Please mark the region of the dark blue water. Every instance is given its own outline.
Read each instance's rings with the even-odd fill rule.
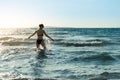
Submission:
[[[21,29],[1,29],[0,32],[0,47],[1,45],[0,52],[0,78],[5,80],[21,78],[33,79],[37,78],[46,79],[69,80],[88,80],[93,77],[99,76],[101,74],[105,72],[109,73],[109,75],[105,76],[104,77],[111,80],[115,80],[113,79],[119,80],[120,78],[120,67],[119,69],[120,63],[120,28],[46,28],[45,31],[56,41],[51,41],[47,38],[45,36],[45,39],[47,47],[47,51],[43,52],[37,52],[35,46],[36,36],[32,37],[30,40],[26,39],[27,37],[33,33],[33,32],[38,29],[34,28],[28,29],[29,28],[25,28]],[[40,55],[44,53],[46,54],[44,55]]]

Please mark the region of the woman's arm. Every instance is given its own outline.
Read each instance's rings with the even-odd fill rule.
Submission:
[[[28,39],[29,39],[37,33],[37,32],[36,30],[33,34],[28,37]]]
[[[47,34],[44,30],[43,31],[45,35],[46,36],[53,41],[55,40],[53,39],[49,36]]]

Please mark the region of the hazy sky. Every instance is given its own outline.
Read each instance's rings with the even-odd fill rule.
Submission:
[[[46,26],[69,27],[120,27],[120,0],[0,0],[0,27],[33,27],[38,26],[39,23],[42,23],[46,25]]]

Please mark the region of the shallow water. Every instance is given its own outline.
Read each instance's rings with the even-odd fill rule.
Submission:
[[[111,80],[115,80],[120,79],[120,67],[119,69],[120,63],[120,28],[49,28],[45,29],[48,34],[53,38],[56,40],[53,42],[49,40],[49,39],[45,37],[45,39],[47,46],[47,51],[43,52],[37,52],[35,46],[36,36],[35,36],[30,39],[25,39],[30,35],[36,30],[38,29],[34,28],[24,28],[19,29],[21,28],[17,29],[0,29],[0,79],[6,80],[22,78],[31,79],[39,78],[40,79],[47,79],[68,80],[88,80],[95,77],[101,76],[102,73],[106,72],[110,74],[108,75],[102,75],[102,77],[104,77]],[[40,55],[40,54],[44,54],[45,55]]]

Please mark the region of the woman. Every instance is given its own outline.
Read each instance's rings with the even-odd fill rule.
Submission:
[[[43,31],[44,25],[42,24],[39,25],[39,30],[35,31],[33,34],[28,37],[28,39],[29,39],[36,34],[37,34],[37,38],[38,37],[36,41],[36,47],[39,49],[40,44],[44,49],[45,51],[46,47],[45,42],[43,38],[43,34],[44,35],[51,39],[52,41],[53,39],[49,36],[48,36],[44,30]]]

